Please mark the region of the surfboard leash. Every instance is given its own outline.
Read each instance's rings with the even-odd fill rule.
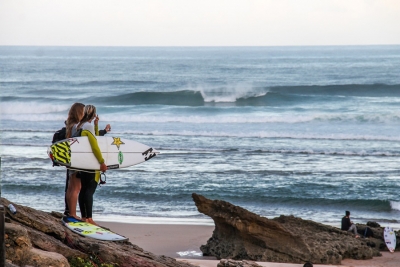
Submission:
[[[99,185],[100,186],[104,184],[106,184],[106,176],[105,172],[101,172],[100,174],[100,178]],[[103,181],[102,176],[104,176],[104,180]]]

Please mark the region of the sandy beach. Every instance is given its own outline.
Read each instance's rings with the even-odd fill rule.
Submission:
[[[107,227],[129,238],[130,242],[137,245],[145,250],[158,255],[164,255],[175,258],[178,260],[189,262],[200,267],[216,267],[219,261],[212,257],[203,257],[199,247],[206,243],[211,236],[215,226],[203,225],[156,224],[130,223],[117,223],[113,222],[99,221],[100,225]],[[381,257],[376,257],[370,260],[355,260],[347,259],[342,261],[342,265],[338,266],[349,267],[396,267],[400,265],[400,253],[395,253],[383,252]],[[273,263],[266,262],[258,262],[259,265],[269,267],[300,267],[304,264]],[[326,265],[313,265],[316,266],[328,266]]]

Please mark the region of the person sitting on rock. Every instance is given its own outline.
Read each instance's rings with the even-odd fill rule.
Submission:
[[[345,214],[346,214],[342,219],[341,226],[341,230],[352,232],[356,235],[356,238],[360,237],[359,236],[357,232],[357,228],[355,224],[350,220],[350,211],[346,211]]]

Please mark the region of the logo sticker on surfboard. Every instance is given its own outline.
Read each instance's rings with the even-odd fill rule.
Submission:
[[[71,162],[71,154],[70,143],[66,141],[67,142],[60,142],[55,144],[51,146],[51,151],[53,159],[57,162],[62,164],[67,165]]]
[[[122,164],[124,157],[123,158],[123,153],[120,151],[118,154],[118,160],[119,164]]]
[[[126,144],[125,143],[121,141],[120,137],[112,137],[113,139],[113,141],[111,145],[116,145],[119,151],[120,148],[121,143],[122,144]]]

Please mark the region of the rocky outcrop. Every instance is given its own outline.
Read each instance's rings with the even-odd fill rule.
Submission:
[[[7,266],[55,266],[66,267],[70,266],[69,262],[79,259],[89,260],[124,267],[138,266],[145,267],[194,267],[193,265],[183,262],[177,261],[170,257],[155,255],[127,241],[111,242],[97,240],[80,236],[70,231],[62,225],[60,219],[62,214],[54,213],[47,213],[23,206],[14,204],[17,210],[17,214],[13,214],[6,208],[5,238]],[[2,198],[0,204],[7,207],[10,202],[6,199]]]
[[[5,227],[6,231],[5,245],[6,247],[6,254],[8,258],[12,259],[21,266],[29,265],[30,266],[57,266],[64,267],[69,266],[68,260],[62,255],[57,253],[46,251],[41,250],[37,249],[32,246],[31,238],[29,237],[27,229],[21,226],[16,224],[6,223]]]
[[[355,237],[350,233],[344,232],[337,228],[290,216],[283,216],[273,219],[269,219],[250,212],[242,208],[220,200],[211,200],[194,193],[192,197],[199,211],[212,218],[215,224],[215,229],[211,238],[200,248],[204,256],[215,256],[219,259],[227,259],[261,261],[295,263],[303,263],[308,261],[323,264],[341,264],[341,260],[346,258],[361,259],[370,259],[375,256],[380,256],[379,248],[381,240],[371,238],[367,240]]]

